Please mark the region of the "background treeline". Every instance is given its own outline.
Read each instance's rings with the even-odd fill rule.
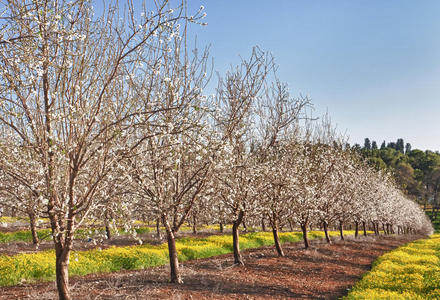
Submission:
[[[364,145],[354,144],[352,147],[360,152],[368,161],[373,166],[379,170],[388,170],[393,174],[396,181],[403,191],[425,206],[428,205],[438,206],[439,202],[440,174],[440,152],[428,150],[424,151],[417,149],[413,150],[410,143],[405,143],[403,139],[399,138],[396,142],[387,142],[383,141],[379,147],[376,141],[365,138]]]

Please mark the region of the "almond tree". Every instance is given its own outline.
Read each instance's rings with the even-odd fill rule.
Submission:
[[[290,161],[297,153],[295,138],[298,139],[299,131],[299,120],[304,117],[304,109],[311,104],[308,98],[300,97],[296,99],[290,97],[287,85],[276,80],[258,104],[257,114],[259,123],[258,130],[259,143],[257,154],[258,157],[259,189],[260,198],[265,209],[262,221],[263,223],[266,216],[271,225],[276,249],[279,256],[284,256],[278,235],[279,227],[285,225],[290,219],[292,211],[291,199],[292,195],[289,189],[290,181],[295,180],[296,172],[291,168],[295,165]]]
[[[355,182],[354,201],[352,202],[353,208],[353,213],[352,218],[355,224],[355,237],[358,237],[359,233],[359,225],[362,225],[363,236],[367,236],[366,224],[369,220],[368,218],[373,207],[372,205],[375,194],[375,188],[372,183],[376,175],[376,171],[371,167],[364,162],[357,158],[355,162],[356,167],[355,178]]]
[[[338,178],[339,182],[339,186],[340,192],[336,195],[335,212],[335,218],[338,222],[339,231],[341,240],[344,240],[344,224],[352,219],[354,212],[354,203],[357,199],[355,198],[356,192],[358,188],[356,180],[356,167],[353,159],[350,152],[345,152],[339,151],[337,155],[339,159],[337,164],[339,169],[340,176]]]
[[[188,129],[180,134],[166,135],[149,139],[148,143],[139,147],[137,156],[132,158],[129,167],[132,179],[132,194],[136,199],[136,206],[141,210],[148,211],[157,218],[160,218],[166,232],[170,259],[171,283],[182,283],[175,241],[175,235],[187,219],[195,205],[203,195],[203,190],[211,169],[212,157],[208,150],[211,145],[205,144],[201,134],[202,128],[192,130]]]
[[[0,125],[9,128],[20,141],[20,145],[33,150],[35,159],[44,171],[45,186],[41,194],[45,196],[46,208],[49,216],[56,256],[56,281],[60,299],[70,299],[68,276],[69,255],[72,249],[74,232],[85,218],[91,215],[95,208],[95,193],[100,190],[105,190],[106,178],[110,171],[140,143],[134,139],[129,140],[125,137],[135,125],[154,115],[157,111],[151,106],[139,105],[133,83],[143,70],[155,65],[159,58],[151,55],[151,49],[160,46],[159,36],[173,35],[179,19],[183,18],[183,7],[172,13],[166,0],[155,2],[151,9],[156,12],[135,12],[129,0],[126,11],[120,11],[117,4],[110,4],[100,17],[95,15],[91,2],[86,0],[68,1],[37,0],[17,2],[13,1],[3,2],[0,7],[2,22],[0,29]],[[141,65],[145,61],[149,61],[150,65]],[[121,139],[131,143],[120,143]]]
[[[263,52],[258,48],[254,48],[251,57],[247,60],[242,60],[241,64],[227,73],[224,79],[220,78],[216,96],[217,112],[215,117],[217,128],[223,144],[218,157],[219,162],[216,166],[216,177],[218,184],[218,193],[223,206],[233,225],[232,232],[233,238],[234,264],[244,265],[239,248],[239,227],[244,217],[260,209],[256,197],[256,187],[254,183],[257,173],[257,161],[252,148],[253,127],[252,120],[257,98],[261,96],[267,75],[273,68],[273,61],[272,57]]]
[[[195,49],[190,57],[185,46],[185,33],[180,34],[176,29],[175,36],[161,42],[161,50],[156,54],[160,59],[155,69],[157,75],[151,84],[151,76],[137,83],[136,90],[140,102],[149,105],[153,102],[157,112],[154,116],[144,120],[142,126],[138,126],[133,134],[143,141],[127,161],[126,169],[131,180],[130,193],[136,200],[136,204],[140,211],[161,221],[166,231],[170,260],[171,282],[182,283],[175,241],[175,235],[205,195],[205,190],[218,144],[215,133],[210,127],[208,112],[212,110],[210,100],[201,93],[208,80],[207,71],[208,51],[200,53]]]

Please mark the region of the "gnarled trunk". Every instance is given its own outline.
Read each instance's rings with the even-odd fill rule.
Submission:
[[[357,221],[355,221],[355,238],[358,238],[359,232],[359,222]]]
[[[265,232],[266,231],[266,227],[264,217],[261,219],[262,231]]]
[[[156,231],[157,237],[160,241],[162,237],[161,236],[160,225],[160,221],[159,217],[156,221]]]
[[[68,268],[70,251],[67,246],[63,247],[59,244],[55,246],[56,250],[56,279],[58,294],[60,300],[68,300],[72,299],[70,294],[69,285]]]
[[[106,237],[108,240],[111,240],[112,236],[110,227],[108,223],[108,221],[105,225]]]
[[[379,231],[378,224],[375,222],[373,222],[373,226],[375,235],[379,235]]]
[[[288,220],[290,228],[290,231],[293,232],[294,231],[294,227],[292,222],[289,218]]]
[[[363,235],[366,236],[367,236],[366,226],[366,222],[364,221],[362,222],[363,228]]]
[[[341,240],[344,240],[343,224],[343,221],[339,221],[339,226],[340,236]]]
[[[307,222],[301,224],[302,234],[303,232],[303,238],[305,249],[308,249],[309,247],[308,235],[307,228],[308,224],[307,223],[309,222],[305,221]]]
[[[223,233],[224,231],[224,227],[222,222],[220,222],[219,225],[219,229],[220,233]]]
[[[284,254],[283,249],[282,249],[278,234],[278,223],[276,219],[272,221],[272,229],[274,240],[276,250],[278,255],[282,257]]]
[[[105,229],[106,233],[106,237],[109,241],[112,237],[110,225],[110,216],[111,214],[107,211],[104,215]]]
[[[330,245],[331,241],[328,233],[328,225],[327,221],[323,221],[323,227],[325,235],[325,236],[327,243],[329,243]]]
[[[193,227],[192,229],[194,234],[197,234],[197,217],[195,213],[193,211],[193,218],[192,222],[193,220],[192,224],[193,222],[192,227]]]
[[[179,284],[183,283],[181,277],[179,268],[179,264],[177,252],[175,240],[175,233],[172,229],[168,223],[167,219],[166,221],[166,216],[162,216],[163,225],[165,226],[166,231],[168,248],[169,252],[170,268],[170,282]]]
[[[244,232],[246,232],[247,234],[248,230],[245,220],[242,221]]]
[[[244,213],[241,209],[240,211],[237,218],[233,223],[232,231],[233,239],[233,245],[234,263],[240,265],[244,265],[244,263],[240,252],[239,241],[239,227],[243,219]]]
[[[33,212],[29,212],[28,214],[29,216],[31,233],[32,235],[32,240],[34,245],[38,245],[39,244],[39,240],[37,232],[37,224],[36,226],[37,219],[34,213]]]

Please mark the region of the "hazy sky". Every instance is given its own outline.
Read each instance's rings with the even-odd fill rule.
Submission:
[[[412,144],[413,148],[440,150],[440,1],[368,0],[325,1],[261,0],[188,0],[190,13],[203,5],[207,14],[208,27],[192,27],[197,34],[198,46],[210,45],[210,52],[215,61],[215,69],[223,73],[230,65],[239,63],[239,56],[248,57],[254,44],[271,52],[276,58],[280,79],[288,83],[293,95],[303,94],[311,97],[315,107],[315,115],[320,115],[328,109],[333,121],[343,133],[347,131],[351,143],[363,143],[365,136],[380,143],[384,140],[393,141],[400,137]]]

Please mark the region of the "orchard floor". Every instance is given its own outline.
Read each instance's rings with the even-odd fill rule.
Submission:
[[[266,247],[244,251],[245,266],[233,266],[232,254],[185,262],[181,266],[184,283],[180,285],[168,283],[168,267],[160,267],[137,271],[126,271],[108,274],[90,275],[71,279],[73,299],[287,299],[336,299],[347,294],[351,286],[361,278],[362,274],[368,271],[375,258],[390,250],[422,236],[368,236],[356,240],[350,237],[343,241],[335,240],[330,246],[322,240],[311,241],[311,248],[307,250],[303,249],[303,243],[284,244],[285,257],[277,257],[273,247]],[[0,288],[0,299],[57,299],[55,284],[51,283],[27,284],[10,287]]]

